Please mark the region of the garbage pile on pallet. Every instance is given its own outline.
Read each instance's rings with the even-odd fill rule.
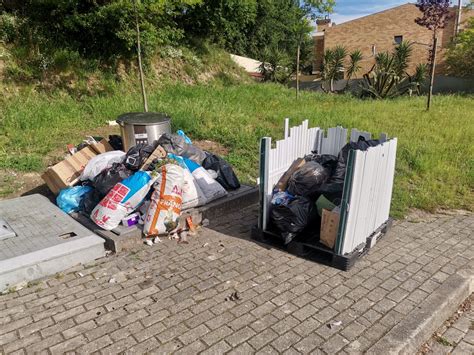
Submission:
[[[380,144],[380,140],[367,140],[361,135],[356,142],[349,142],[341,149],[337,157],[329,154],[309,154],[301,158],[296,159],[290,167],[281,177],[275,187],[271,201],[270,218],[270,229],[274,229],[286,245],[296,238],[303,240],[310,238],[312,243],[318,241],[332,250],[334,248],[338,229],[346,169],[349,151],[354,150],[366,151],[369,147],[374,147]]]
[[[252,231],[253,238],[257,240],[306,258],[331,265],[346,271],[385,235],[392,223],[389,214],[394,177],[397,146],[397,138],[388,139],[385,133],[380,134],[380,139],[372,140],[372,134],[354,128],[350,130],[339,126],[326,129],[318,127],[309,127],[309,121],[305,120],[298,126],[290,127],[288,118],[284,120],[284,138],[275,142],[269,137],[262,137],[260,147],[259,188],[260,194],[259,223]]]
[[[148,243],[161,235],[170,235],[177,237],[180,232],[194,229],[192,221],[188,219],[186,223],[179,223],[179,218],[183,211],[207,204],[226,195],[228,190],[237,190],[241,185],[232,168],[224,159],[210,152],[202,150],[193,144],[183,131],[178,134],[165,133],[156,141],[150,144],[144,143],[136,145],[124,152],[121,136],[109,136],[109,141],[104,139],[96,140],[91,137],[83,144],[70,148],[72,155],[49,169],[42,176],[48,186],[57,196],[57,204],[66,213],[79,212],[88,216],[98,226],[106,230],[116,229],[120,224],[129,227],[139,224]]]

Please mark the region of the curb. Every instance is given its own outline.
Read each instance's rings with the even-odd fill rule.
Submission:
[[[442,324],[447,319],[455,312],[460,304],[471,294],[474,289],[474,276],[470,270],[461,270],[456,274],[450,276],[435,292],[428,296],[421,307],[416,309],[394,327],[375,344],[367,350],[367,354],[416,354],[419,348]]]

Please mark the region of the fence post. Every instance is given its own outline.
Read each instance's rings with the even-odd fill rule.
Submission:
[[[284,123],[284,139],[287,139],[289,136],[289,118],[285,118]]]
[[[355,157],[356,155],[354,150],[350,150],[349,153],[346,168],[346,173],[345,175],[343,192],[341,204],[340,219],[338,231],[336,240],[335,249],[337,255],[342,255],[342,250],[344,245],[346,228],[347,220],[349,212],[350,200],[353,179],[353,175],[355,164]]]
[[[260,156],[259,173],[260,179],[259,184],[260,206],[260,211],[258,223],[258,228],[261,230],[266,230],[267,226],[268,216],[268,204],[267,193],[268,189],[269,169],[269,157],[271,146],[271,137],[262,137],[260,144]]]

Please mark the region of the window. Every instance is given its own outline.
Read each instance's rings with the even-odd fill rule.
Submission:
[[[403,39],[403,36],[401,35],[397,35],[399,36],[394,36],[394,43],[398,45],[402,43]]]

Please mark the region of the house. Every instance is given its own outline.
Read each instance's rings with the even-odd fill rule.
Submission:
[[[409,65],[408,72],[412,73],[418,63],[428,63],[430,44],[432,40],[432,32],[416,23],[415,19],[421,16],[421,12],[414,4],[408,3],[390,9],[346,22],[338,25],[334,24],[328,18],[317,20],[317,27],[318,31],[314,36],[314,51],[313,72],[318,73],[322,65],[324,50],[341,44],[350,52],[359,49],[362,53],[361,69],[356,76],[360,77],[371,69],[374,64],[374,58],[377,53],[385,51],[391,52],[398,43],[405,40],[413,43],[413,51]],[[457,7],[453,7],[445,28],[440,31],[438,39],[438,53],[436,74],[444,74],[446,67],[444,63],[444,54],[447,48],[456,32]],[[474,15],[474,10],[463,9],[460,24],[461,31],[466,19]]]
[[[256,60],[251,58],[240,56],[234,54],[230,54],[231,59],[238,65],[241,67],[251,76],[258,79],[262,77],[262,75],[260,69],[262,62]]]

